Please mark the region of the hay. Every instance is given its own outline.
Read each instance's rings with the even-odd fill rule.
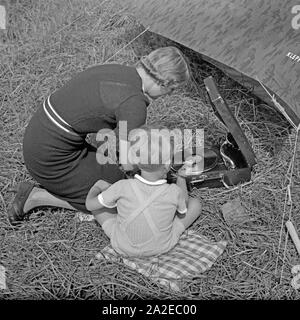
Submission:
[[[7,269],[7,290],[0,290],[0,299],[225,299],[299,299],[300,295],[290,285],[292,265],[300,262],[292,242],[288,242],[285,261],[283,261],[283,242],[278,248],[282,216],[285,201],[286,175],[292,155],[295,133],[288,130],[288,125],[281,115],[255,98],[247,91],[211,65],[203,62],[198,54],[171,41],[148,32],[113,58],[119,63],[131,64],[137,61],[138,57],[157,47],[172,44],[180,47],[190,59],[192,67],[194,82],[182,90],[153,102],[149,108],[148,123],[159,121],[173,128],[205,128],[205,140],[209,143],[216,143],[224,137],[224,127],[215,117],[208,103],[202,80],[209,75],[213,75],[239,121],[257,156],[252,182],[229,190],[225,189],[194,190],[192,195],[201,199],[203,204],[203,213],[191,228],[214,240],[228,239],[228,249],[210,270],[194,279],[184,279],[180,293],[169,291],[121,264],[94,260],[95,254],[108,244],[108,239],[99,226],[90,222],[77,222],[72,211],[44,208],[37,209],[19,229],[13,229],[7,222],[6,213],[13,196],[12,189],[21,181],[31,179],[25,168],[22,153],[22,137],[30,117],[45,96],[60,86],[75,73],[95,64],[105,61],[144,30],[133,18],[124,14],[117,2],[89,0],[55,1],[27,1],[12,2],[9,6],[9,28],[2,37],[0,74],[1,90],[0,96],[1,116],[0,167],[0,264]],[[220,206],[236,197],[240,198],[250,220],[240,225],[227,225],[222,216]],[[292,191],[293,206],[291,212],[294,225],[300,231],[299,200],[300,169],[298,152]],[[281,283],[277,282],[282,265],[283,269]]]

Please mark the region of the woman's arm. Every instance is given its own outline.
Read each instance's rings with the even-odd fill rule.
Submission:
[[[85,204],[88,211],[94,211],[100,209],[104,207],[99,201],[98,199],[98,195],[102,193],[102,191],[106,190],[110,185],[108,182],[101,180],[99,180],[94,184],[88,193]]]
[[[123,102],[116,111],[116,116],[117,126],[115,130],[115,133],[117,137],[117,149],[119,152],[119,162],[122,167],[124,171],[130,171],[136,169],[135,165],[130,163],[128,156],[128,152],[131,146],[131,142],[128,141],[129,135],[132,130],[140,127],[145,124],[147,116],[147,105],[150,103],[146,103],[146,99],[143,95],[139,94],[135,94]]]

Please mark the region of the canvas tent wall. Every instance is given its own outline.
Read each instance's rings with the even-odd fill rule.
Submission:
[[[145,27],[149,27],[151,31],[175,41],[200,53],[203,59],[215,65],[241,84],[252,89],[254,94],[270,105],[277,107],[296,128],[300,123],[300,3],[296,0],[142,0],[121,0],[127,12],[135,16]],[[275,97],[276,104],[271,96]]]

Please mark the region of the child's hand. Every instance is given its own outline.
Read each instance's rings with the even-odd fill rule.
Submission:
[[[203,172],[203,159],[201,156],[197,155],[196,156],[192,156],[186,160],[181,168],[177,172],[179,176],[186,177],[191,175],[200,174]]]
[[[187,177],[188,173],[191,172],[192,163],[188,162],[185,162],[182,166],[177,172],[178,177]]]

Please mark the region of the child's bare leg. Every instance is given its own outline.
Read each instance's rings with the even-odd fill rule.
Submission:
[[[187,212],[184,217],[180,218],[182,217],[179,216],[180,221],[182,222],[186,229],[200,216],[202,208],[200,201],[198,199],[189,197],[188,201]]]
[[[109,219],[116,218],[117,210],[116,208],[103,208],[92,212],[97,222],[102,226],[105,221]]]
[[[51,194],[46,190],[41,188],[35,187],[34,187],[30,193],[24,205],[24,207],[23,211],[26,213],[33,209],[37,207],[44,206],[50,206],[63,208],[73,210],[77,210],[71,206],[67,201],[63,200],[60,199]]]

